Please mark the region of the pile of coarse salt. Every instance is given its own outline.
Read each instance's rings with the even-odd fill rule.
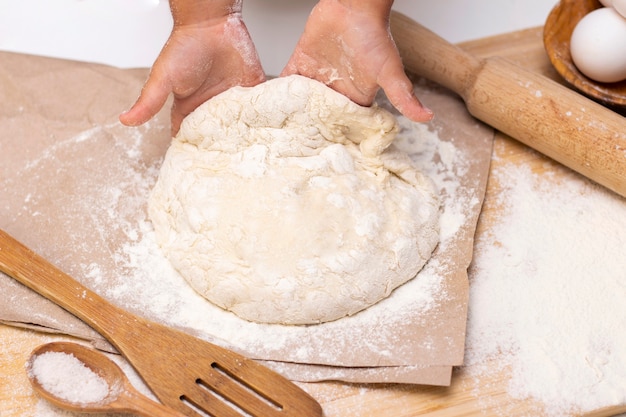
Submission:
[[[495,170],[493,174],[503,189],[499,197],[502,215],[495,225],[476,242],[475,258],[470,273],[470,297],[466,363],[479,383],[494,372],[494,363],[511,370],[512,376],[506,388],[510,396],[519,399],[530,399],[544,406],[542,413],[552,416],[572,415],[626,403],[626,200],[596,185],[572,175],[561,181],[533,173],[528,167],[509,164]],[[503,415],[511,415],[508,410],[501,410]]]
[[[73,404],[82,405],[99,403],[108,396],[110,388],[106,381],[71,353],[49,351],[35,356],[29,369],[30,376],[35,378],[44,390],[60,399]]]

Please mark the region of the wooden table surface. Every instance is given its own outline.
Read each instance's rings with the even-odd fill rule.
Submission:
[[[403,417],[412,416],[440,417],[445,416],[528,415],[541,416],[540,405],[514,399],[507,395],[506,384],[508,377],[506,370],[483,378],[478,382],[471,375],[471,369],[460,368],[454,370],[453,381],[451,387],[431,387],[400,385],[373,386],[336,383],[303,384],[303,387],[322,403],[326,416],[378,417],[385,416]],[[42,343],[66,338],[12,327],[0,324],[0,417],[35,415],[38,398],[31,390],[24,371],[24,364],[30,351]],[[479,57],[496,55],[503,56],[526,68],[557,80],[558,76],[550,64],[543,48],[541,27],[460,44],[463,48]],[[491,170],[496,169],[504,164],[527,164],[537,171],[549,171],[557,177],[574,174],[521,144],[498,132],[495,139]],[[499,192],[498,185],[490,178],[485,202],[478,226],[477,234],[485,233],[499,213],[495,203]],[[604,409],[585,415],[589,417],[610,416],[621,411],[616,409]]]

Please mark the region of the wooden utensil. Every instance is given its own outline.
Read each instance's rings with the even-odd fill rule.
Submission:
[[[139,392],[134,388],[122,370],[117,364],[98,351],[76,343],[64,342],[54,342],[39,346],[31,354],[26,366],[28,376],[32,386],[39,395],[58,407],[69,411],[101,413],[131,413],[147,417],[183,417],[183,414],[150,399]],[[64,398],[49,391],[34,371],[33,365],[39,356],[48,352],[56,352],[71,355],[101,378],[105,380],[109,388],[108,393],[102,400],[89,402],[76,402],[69,398]],[[71,374],[66,377],[71,379]]]
[[[256,362],[241,355],[157,323],[141,318],[113,305],[76,281],[0,229],[0,270],[79,317],[109,340],[137,371],[161,402],[170,407],[190,416],[200,416],[200,410],[212,416],[229,417],[251,416],[256,417],[289,417],[322,416],[321,407],[313,398],[294,384],[278,374]]]
[[[570,40],[573,30],[581,19],[590,12],[604,6],[597,0],[563,0],[556,4],[548,16],[544,26],[543,40],[546,51],[552,64],[559,74],[570,84],[584,94],[610,106],[621,106],[626,107],[626,80],[614,83],[600,83],[588,78],[578,70],[572,59],[570,51]]]
[[[478,59],[449,43],[404,15],[393,11],[391,18],[391,30],[407,70],[431,80],[459,94],[467,106],[469,113],[493,127],[621,195],[626,197],[626,118],[541,75],[535,74],[499,57]]]

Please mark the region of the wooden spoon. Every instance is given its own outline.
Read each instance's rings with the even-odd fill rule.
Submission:
[[[588,78],[578,70],[572,59],[570,51],[570,40],[573,30],[581,19],[590,12],[604,6],[597,0],[561,0],[551,11],[545,23],[543,37],[545,49],[554,68],[565,80],[579,91],[591,98],[610,106],[618,106],[626,108],[626,80],[614,83],[601,83]]]
[[[259,363],[234,352],[157,323],[142,318],[113,305],[78,282],[32,251],[0,229],[0,270],[79,317],[105,337],[129,362],[162,403],[189,416],[210,415],[224,417],[322,417],[322,407],[307,393],[285,378]]]
[[[26,365],[28,377],[33,388],[44,398],[56,406],[69,411],[103,413],[107,412],[126,413],[132,413],[147,417],[181,417],[185,415],[152,400],[137,391],[132,385],[124,373],[114,362],[98,351],[76,343],[62,342],[54,342],[39,346],[33,351]],[[44,378],[34,372],[34,364],[39,356],[48,352],[56,352],[71,355],[78,360],[106,382],[109,389],[107,395],[99,401],[85,402],[77,402],[71,398],[65,398],[48,390]],[[61,375],[67,378],[72,382],[72,375]],[[90,382],[73,380],[73,382]]]

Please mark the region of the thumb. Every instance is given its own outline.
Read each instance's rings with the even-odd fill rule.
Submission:
[[[122,124],[129,126],[138,126],[146,122],[159,112],[165,103],[172,89],[168,82],[153,74],[151,74],[143,87],[139,97],[132,107],[128,110],[120,114],[119,119]]]

